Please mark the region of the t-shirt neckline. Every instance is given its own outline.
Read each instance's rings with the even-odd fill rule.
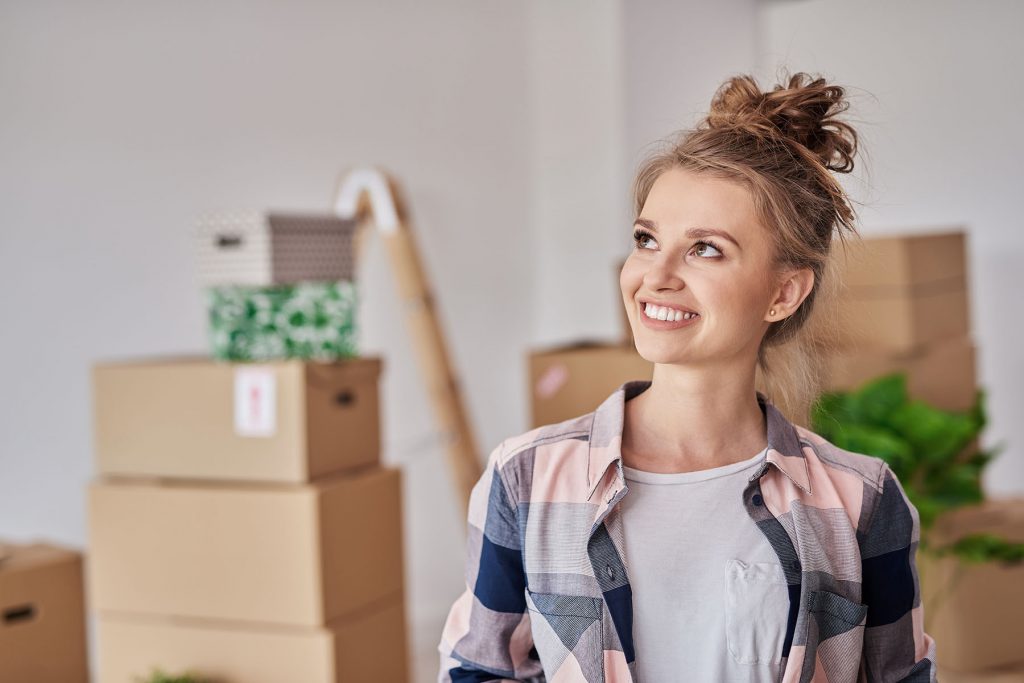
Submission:
[[[747,459],[740,461],[716,467],[687,472],[663,473],[645,471],[622,465],[623,475],[626,480],[650,484],[667,484],[690,483],[708,480],[737,473],[757,465],[766,454],[768,446]]]

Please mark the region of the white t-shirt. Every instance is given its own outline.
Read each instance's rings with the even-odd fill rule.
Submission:
[[[622,466],[629,491],[621,501],[626,567],[632,588],[634,643],[639,683],[661,683],[665,681],[776,681],[789,608],[789,598],[783,569],[772,547],[743,507],[742,494],[754,469],[765,455],[764,449],[747,460],[705,470],[680,473],[654,473]]]

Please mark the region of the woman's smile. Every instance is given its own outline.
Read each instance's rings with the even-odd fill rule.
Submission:
[[[681,317],[676,315],[670,308],[667,319],[661,320],[659,314],[664,317],[666,308],[653,306],[652,304],[638,304],[639,312],[639,316],[645,326],[657,330],[673,330],[694,324],[700,320],[700,315],[694,314],[688,318],[684,315]],[[649,310],[655,317],[648,315]],[[681,318],[675,321],[674,317]]]

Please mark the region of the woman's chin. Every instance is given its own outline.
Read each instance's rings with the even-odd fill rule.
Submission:
[[[685,352],[681,352],[677,345],[670,349],[667,344],[663,346],[658,344],[641,342],[634,344],[634,348],[641,357],[648,362],[660,364],[681,364],[691,360]]]

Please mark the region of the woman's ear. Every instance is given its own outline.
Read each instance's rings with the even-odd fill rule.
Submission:
[[[776,288],[775,294],[769,309],[774,309],[774,314],[766,313],[766,319],[770,322],[776,322],[789,316],[797,310],[802,302],[810,294],[815,282],[814,272],[809,268],[803,268],[786,271],[783,275]]]

